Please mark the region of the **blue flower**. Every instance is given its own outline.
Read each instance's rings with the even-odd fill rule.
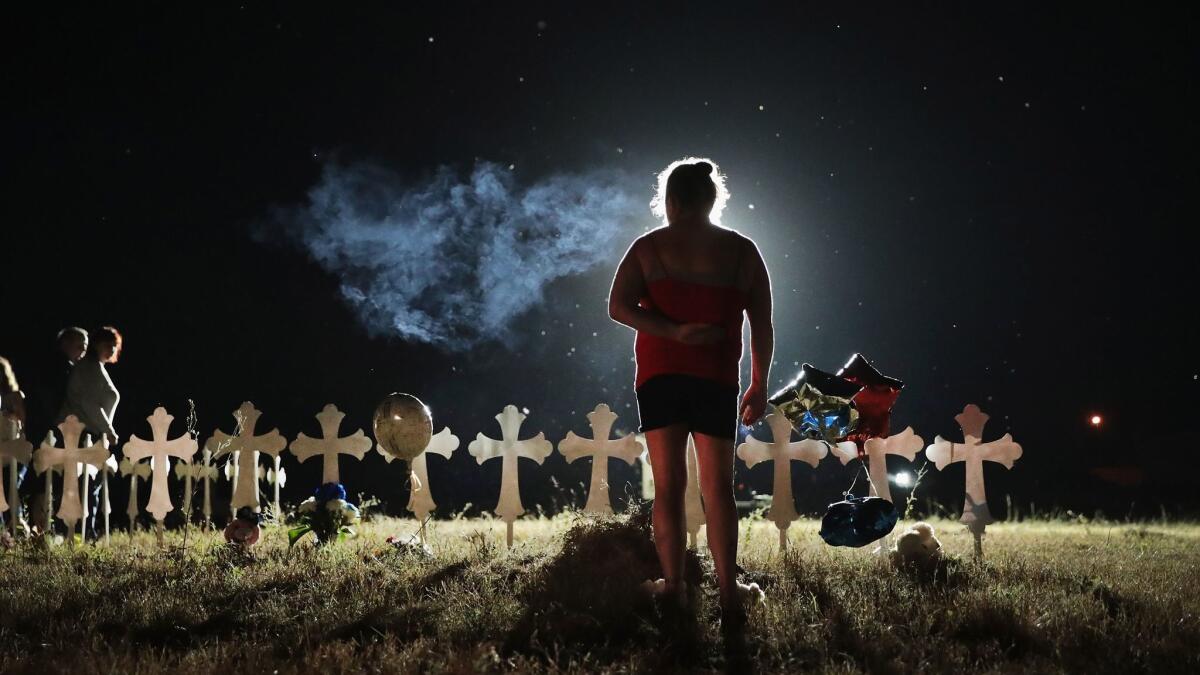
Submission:
[[[314,491],[314,496],[317,501],[322,503],[338,499],[344,500],[347,495],[345,488],[341,483],[327,483],[322,485]]]

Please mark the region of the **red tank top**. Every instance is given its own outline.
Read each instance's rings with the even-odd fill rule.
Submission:
[[[748,292],[732,286],[718,286],[680,280],[665,276],[647,283],[647,296],[638,302],[643,308],[654,309],[677,323],[706,323],[726,327],[726,339],[714,344],[692,345],[638,331],[635,338],[635,389],[654,376],[664,374],[687,374],[738,387],[740,383],[743,313],[748,304]],[[665,271],[652,241],[648,240],[659,266]]]

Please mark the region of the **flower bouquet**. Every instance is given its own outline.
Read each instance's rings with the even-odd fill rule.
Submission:
[[[347,535],[354,536],[355,532],[352,526],[360,520],[359,508],[347,501],[345,487],[339,483],[326,483],[315,490],[314,495],[301,503],[297,510],[297,525],[288,531],[289,548],[307,533],[312,532],[317,539],[317,546],[324,545]]]

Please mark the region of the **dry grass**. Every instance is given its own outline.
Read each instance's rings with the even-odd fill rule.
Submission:
[[[304,543],[289,553],[284,531],[270,528],[251,556],[232,554],[213,535],[193,532],[184,551],[179,533],[168,533],[169,551],[158,550],[153,535],[115,536],[112,545],[47,551],[24,545],[0,556],[0,672],[480,672],[609,672],[718,671],[726,668],[711,587],[699,596],[695,622],[686,630],[665,626],[654,607],[640,599],[634,586],[655,571],[643,523],[622,519],[595,523],[569,515],[518,522],[516,547],[504,549],[502,522],[475,520],[436,522],[429,528],[434,559],[400,555],[383,543],[388,535],[413,531],[413,521],[381,519],[364,525],[360,537],[319,551]],[[827,548],[816,535],[817,522],[800,521],[791,528],[792,550],[780,556],[773,525],[748,519],[742,525],[741,565],[768,593],[768,605],[752,612],[747,645],[750,662],[760,671],[887,672],[1199,672],[1200,661],[1200,526],[1055,523],[999,524],[989,529],[986,563],[960,558],[935,583],[921,583],[896,574],[867,551]],[[947,551],[968,557],[972,541],[956,522],[935,523]],[[688,563],[694,575],[708,565],[703,556]]]

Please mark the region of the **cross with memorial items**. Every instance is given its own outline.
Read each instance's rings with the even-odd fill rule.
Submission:
[[[914,461],[916,455],[923,448],[923,439],[915,434],[910,426],[903,431],[887,438],[872,437],[865,440],[863,444],[863,451],[860,456],[856,445],[851,442],[838,443],[832,451],[844,465],[855,459],[862,459],[867,470],[870,483],[870,495],[879,497],[892,502],[888,478],[886,457],[890,455],[900,456],[909,461]]]
[[[494,512],[507,524],[506,542],[510,548],[513,542],[513,523],[524,511],[519,492],[519,457],[531,459],[540,464],[553,452],[553,445],[545,439],[543,431],[531,439],[519,440],[519,430],[527,416],[512,405],[508,405],[495,417],[501,428],[501,440],[492,439],[480,432],[475,440],[469,444],[468,450],[481,466],[485,461],[498,457],[502,458],[501,490]]]
[[[763,419],[771,430],[773,438],[772,442],[763,442],[750,435],[737,449],[736,454],[750,469],[761,462],[773,462],[773,488],[771,506],[767,516],[778,528],[780,551],[787,549],[787,529],[799,516],[795,508],[792,486],[791,461],[802,461],[816,468],[820,460],[828,455],[828,446],[823,442],[811,438],[791,443],[793,428],[791,422],[781,414],[771,413]]]
[[[577,436],[573,431],[568,431],[566,438],[559,443],[558,450],[570,463],[582,457],[592,457],[592,463],[590,484],[584,512],[608,514],[613,513],[610,497],[610,486],[608,478],[609,458],[620,459],[632,466],[644,449],[632,433],[616,440],[609,438],[612,427],[618,415],[612,412],[607,404],[600,403],[587,415],[593,434],[592,440]]]
[[[447,427],[432,436],[424,450],[410,461],[411,471],[411,483],[410,496],[406,508],[415,515],[420,525],[418,536],[421,543],[425,543],[425,524],[430,515],[437,506],[433,499],[427,465],[426,456],[430,453],[449,459],[460,444],[460,439]],[[376,450],[389,464],[396,458],[384,450],[382,446],[377,446]]]
[[[926,450],[926,454],[940,472],[950,464],[960,462],[965,463],[965,500],[961,520],[974,535],[976,556],[982,556],[982,539],[987,524],[994,522],[988,507],[984,480],[983,461],[995,462],[1011,470],[1015,461],[1022,456],[1022,449],[1008,433],[996,441],[982,443],[983,431],[989,417],[976,404],[968,404],[955,418],[964,436],[964,443],[953,443],[945,440],[939,435]]]

